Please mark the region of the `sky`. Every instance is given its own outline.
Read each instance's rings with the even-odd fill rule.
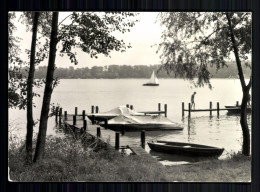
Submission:
[[[158,45],[161,41],[162,29],[159,22],[156,22],[156,18],[159,12],[141,12],[136,18],[139,20],[134,27],[131,28],[130,32],[123,34],[116,35],[118,39],[123,39],[127,44],[131,44],[132,48],[127,49],[124,53],[114,51],[109,55],[112,57],[108,57],[101,55],[99,55],[98,59],[92,59],[88,54],[83,52],[79,50],[77,53],[78,65],[76,66],[70,62],[69,58],[65,56],[63,57],[59,56],[59,54],[56,55],[56,61],[55,63],[57,67],[62,67],[66,68],[72,66],[75,68],[82,67],[103,66],[114,64],[121,65],[151,65],[160,64],[160,55],[156,53]],[[32,33],[30,32],[26,32],[26,29],[24,25],[17,21],[16,23],[17,29],[15,35],[19,36],[22,40],[20,46],[21,46],[21,50],[30,49]],[[68,15],[68,12],[61,12],[59,15],[59,19],[60,21]],[[21,57],[26,60],[28,57],[25,53],[21,53]],[[40,65],[47,65],[47,60]],[[17,17],[19,14],[17,12]]]

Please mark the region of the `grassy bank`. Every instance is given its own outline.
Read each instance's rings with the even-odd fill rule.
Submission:
[[[60,138],[48,137],[46,144],[46,152],[44,160],[36,163],[31,166],[26,166],[24,162],[25,147],[23,143],[10,145],[9,148],[9,157],[10,179],[14,181],[125,181],[129,182],[134,181],[205,181],[247,181],[251,180],[251,158],[240,155],[233,155],[227,160],[215,160],[189,165],[171,166],[171,167],[159,165],[153,162],[150,162],[139,156],[127,156],[114,151],[115,150],[103,149],[94,152],[91,148],[85,148],[88,150],[83,150],[81,142],[73,140],[70,138]]]
[[[251,181],[251,157],[247,157],[240,154],[235,154],[224,160],[214,160],[208,161],[187,165],[183,165],[167,167],[165,175],[168,181],[197,181],[208,182],[206,181],[213,182],[247,182]]]
[[[24,159],[25,150],[23,145],[20,147],[15,149],[9,150],[9,157],[10,179],[14,181],[166,181],[163,173],[164,167],[162,166],[155,165],[154,162],[149,162],[144,158],[136,156],[127,156],[110,149],[95,152],[90,148],[83,150],[80,142],[78,141],[71,142],[71,139],[65,138],[47,138],[46,147],[47,145],[45,156],[43,160],[34,164],[31,166],[25,166]]]

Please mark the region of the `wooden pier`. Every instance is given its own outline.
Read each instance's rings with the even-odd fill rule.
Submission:
[[[141,131],[140,136],[141,134],[140,146],[137,145],[139,144],[132,144],[131,141],[122,139],[120,141],[120,134],[124,134],[124,132],[119,133],[101,126],[93,123],[96,121],[90,120],[86,117],[86,114],[84,110],[81,115],[79,114],[78,113],[77,108],[75,108],[75,113],[74,115],[66,113],[68,112],[64,110],[64,116],[62,113],[62,109],[60,109],[58,113],[57,109],[56,110],[56,116],[58,116],[56,119],[59,117],[59,121],[60,125],[62,120],[65,126],[71,128],[73,132],[76,132],[85,133],[92,137],[96,139],[107,147],[111,149],[117,150],[122,149],[130,149],[134,155],[138,155],[157,163],[157,164],[162,165],[158,161],[145,151],[145,131]]]
[[[236,111],[240,110],[239,103],[237,100],[236,104],[237,105],[231,108],[219,108],[219,102],[217,102],[217,108],[212,108],[212,103],[210,100],[209,105],[209,109],[192,109],[191,107],[191,103],[188,104],[188,109],[185,109],[184,105],[185,105],[183,101],[182,104],[182,116],[184,116],[184,112],[187,111],[188,113],[189,118],[191,116],[191,112],[207,112],[207,111],[211,113],[208,115],[212,116],[212,112],[215,111],[217,111],[217,116],[219,116],[219,111],[224,111],[222,110],[229,111]]]

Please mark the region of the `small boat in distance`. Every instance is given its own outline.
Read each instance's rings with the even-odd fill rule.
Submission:
[[[152,151],[153,150],[159,152],[175,154],[189,155],[194,156],[219,156],[223,153],[224,149],[225,148],[220,148],[204,145],[203,145],[188,143],[173,142],[167,141],[157,141],[155,142],[147,142],[148,144]]]
[[[147,83],[143,84],[143,86],[159,86],[158,79],[155,74],[154,71],[153,72],[150,79]]]

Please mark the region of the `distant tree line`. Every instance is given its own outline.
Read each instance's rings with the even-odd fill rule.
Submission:
[[[98,79],[102,78],[106,79],[127,78],[148,78],[151,76],[153,69],[157,74],[157,78],[178,78],[178,75],[175,75],[173,72],[168,75],[165,69],[158,70],[160,67],[160,65],[137,65],[133,66],[127,65],[110,65],[105,67],[99,66],[94,66],[91,68],[86,67],[82,68],[75,68],[72,66],[68,68],[58,68],[55,70],[54,77],[61,79]],[[237,69],[235,64],[232,64],[227,67],[221,68],[217,71],[216,67],[209,67],[209,71],[213,78],[235,78],[238,74]],[[39,66],[35,72],[35,78],[41,79],[46,77],[47,66]],[[28,69],[25,67],[21,69],[20,76],[17,78],[27,77]],[[246,77],[250,77],[251,69],[244,67]]]

